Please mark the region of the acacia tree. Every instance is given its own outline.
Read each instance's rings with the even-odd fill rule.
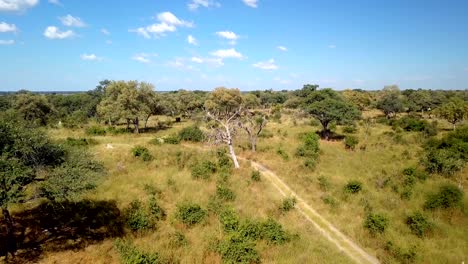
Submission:
[[[383,111],[387,118],[395,117],[397,113],[399,113],[403,111],[403,102],[400,95],[401,95],[400,91],[397,85],[392,85],[390,86],[385,86],[383,90],[382,91],[383,94],[381,98],[377,103],[377,108]]]
[[[55,112],[52,106],[44,95],[36,95],[29,92],[25,92],[17,95],[13,104],[13,108],[18,111],[20,115],[24,120],[35,123],[41,125],[46,125],[47,121],[51,114]]]
[[[242,114],[239,124],[240,127],[245,130],[248,136],[252,151],[255,152],[256,150],[257,141],[258,137],[267,123],[266,115],[258,111],[245,110]]]
[[[444,104],[438,108],[436,110],[436,115],[446,120],[453,125],[453,129],[455,130],[456,128],[456,124],[460,122],[465,118],[468,116],[468,103],[462,99],[460,98],[454,98],[449,102]]]
[[[210,128],[213,130],[212,137],[216,143],[223,143],[227,145],[235,168],[239,168],[239,164],[235,152],[233,145],[233,139],[239,120],[242,108],[242,97],[239,89],[229,89],[222,87],[218,87],[209,96],[205,103],[205,108],[207,117],[216,123]]]

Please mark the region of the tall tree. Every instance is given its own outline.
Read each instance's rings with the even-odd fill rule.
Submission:
[[[382,94],[380,99],[377,103],[377,108],[383,111],[387,118],[395,117],[397,113],[399,113],[403,111],[403,102],[402,100],[400,91],[397,85],[391,85],[389,86],[385,86],[381,93]]]
[[[216,126],[212,126],[213,134],[212,136],[217,143],[223,143],[227,145],[235,168],[239,168],[239,164],[235,152],[233,145],[233,139],[239,120],[242,108],[243,99],[239,90],[240,89],[229,89],[222,87],[218,87],[209,96],[205,103],[205,108],[207,117],[215,121]]]
[[[448,102],[442,105],[438,108],[436,110],[436,115],[446,120],[453,125],[453,129],[455,130],[456,128],[456,124],[468,117],[468,102],[465,101],[457,97],[456,97],[454,98],[453,98]]]
[[[28,92],[27,92],[17,94],[14,102],[13,107],[22,117],[24,120],[35,123],[39,125],[46,125],[47,121],[50,117],[50,115],[54,113],[54,109],[50,103],[44,95],[38,95]]]
[[[254,111],[247,109],[242,112],[239,124],[240,127],[245,130],[248,136],[252,151],[255,152],[258,138],[260,134],[263,130],[267,123],[268,122],[265,114],[259,111]]]

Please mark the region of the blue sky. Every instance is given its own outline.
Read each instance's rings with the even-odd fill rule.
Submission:
[[[101,79],[136,80],[154,83],[157,90],[195,89],[210,90],[219,86],[236,87],[242,90],[271,89],[297,89],[307,82],[338,89],[354,88],[380,89],[389,84],[397,84],[402,88],[453,89],[468,89],[468,1],[397,0],[389,1],[361,0],[357,1],[207,0],[136,0],[132,1],[26,0],[0,0],[0,90],[4,91],[21,89],[57,91],[93,89]]]

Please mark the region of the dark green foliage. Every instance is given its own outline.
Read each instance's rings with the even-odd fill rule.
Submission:
[[[312,132],[308,132],[310,133],[305,134],[303,138],[303,140],[304,144],[297,149],[296,152],[296,156],[303,157],[305,158],[304,165],[305,167],[309,168],[314,169],[316,165],[319,153],[319,139],[320,139],[318,135]]]
[[[398,113],[403,111],[403,103],[398,94],[399,93],[392,92],[383,96],[383,97],[377,104],[377,108],[383,111],[387,117],[388,118],[394,116]]]
[[[385,250],[392,256],[401,263],[414,263],[416,259],[416,254],[415,249],[414,247],[408,250],[405,250],[395,245],[390,241],[389,240],[385,246]]]
[[[84,146],[95,145],[99,143],[95,140],[91,138],[75,138],[67,137],[65,143],[70,146]]]
[[[153,156],[152,156],[147,148],[142,146],[134,146],[136,147],[132,148],[132,155],[135,157],[141,158],[144,161],[151,161],[153,158]]]
[[[384,215],[373,213],[369,213],[371,214],[368,214],[364,222],[364,227],[368,229],[372,234],[381,233],[383,233],[388,226],[389,222],[389,220]]]
[[[106,129],[99,126],[90,126],[92,127],[88,127],[85,132],[86,132],[87,135],[102,136],[106,135]]]
[[[153,195],[151,196],[150,197],[148,203],[148,208],[151,215],[154,220],[158,221],[163,220],[166,218],[166,214],[164,210],[158,203],[155,196]]]
[[[175,145],[180,144],[181,139],[180,139],[178,135],[170,135],[163,138],[165,144],[170,144]]]
[[[343,133],[345,133],[352,134],[357,132],[357,130],[356,126],[344,126],[343,129]]]
[[[215,173],[217,169],[216,165],[213,162],[206,160],[203,161],[198,163],[193,166],[192,169],[191,174],[193,179],[209,179],[211,175]]]
[[[201,222],[207,215],[207,212],[203,209],[197,204],[191,203],[185,202],[187,203],[178,204],[177,207],[176,218],[184,224],[188,226],[192,226],[196,224]]]
[[[420,212],[415,212],[407,217],[406,219],[406,223],[408,227],[409,227],[412,233],[419,237],[423,237],[427,235],[432,229],[433,228],[433,224]]]
[[[285,231],[283,229],[281,225],[273,219],[269,218],[269,219],[262,223],[261,231],[261,237],[266,240],[270,243],[277,244],[284,244],[284,243],[289,241],[290,239],[290,235]]]
[[[260,257],[255,247],[255,241],[247,240],[241,237],[236,233],[232,233],[234,234],[229,235],[225,240],[221,241],[217,247],[217,251],[222,255],[223,263],[230,264],[235,264],[239,263],[246,264],[251,264],[260,263]]]
[[[354,136],[348,135],[347,135],[344,140],[345,148],[348,149],[354,150],[357,145],[359,142],[358,138]]]
[[[216,197],[222,200],[227,201],[231,201],[235,200],[236,196],[234,192],[228,187],[224,184],[218,184],[216,190]]]
[[[283,212],[287,212],[293,209],[294,209],[295,205],[297,201],[295,197],[291,197],[289,198],[285,198],[282,202],[281,207],[280,205],[280,210]]]
[[[240,219],[237,213],[234,209],[231,208],[227,208],[222,211],[219,216],[220,221],[223,226],[225,232],[232,232],[237,231],[239,227]]]
[[[440,208],[443,209],[454,208],[462,205],[463,198],[464,194],[462,190],[461,190],[455,185],[451,184],[447,184],[440,187],[439,192],[432,194],[428,196],[424,205],[424,209],[436,209]]]
[[[428,141],[425,146],[425,156],[422,162],[426,168],[427,171],[431,173],[438,173],[449,176],[463,169],[468,160],[468,126],[464,126],[459,128],[440,139],[433,139]]]
[[[248,219],[244,219],[246,220],[242,221],[238,229],[238,232],[241,237],[245,239],[256,240],[257,240],[261,239],[262,235],[262,225],[259,221]]]
[[[164,263],[158,253],[150,253],[142,251],[127,241],[123,240],[119,238],[114,243],[114,245],[119,254],[121,258],[121,264],[153,264]]]
[[[201,142],[204,140],[205,136],[203,132],[199,128],[195,126],[190,126],[192,127],[187,127],[182,129],[179,133],[179,136],[180,140],[187,141],[197,142]]]
[[[216,153],[217,158],[218,162],[218,167],[222,170],[228,170],[232,168],[232,162],[230,158],[228,157],[227,152],[225,148],[219,148]]]
[[[254,170],[253,172],[252,170],[251,178],[252,180],[257,182],[261,181],[261,175],[259,171],[258,170]]]
[[[362,183],[359,181],[355,180],[351,180],[346,184],[344,188],[345,192],[353,194],[355,194],[361,191],[362,189]]]
[[[147,211],[141,201],[137,200],[133,200],[130,204],[129,207],[124,210],[124,214],[126,222],[129,228],[134,231],[141,231],[150,229],[153,227],[153,223],[151,220],[151,215]]]

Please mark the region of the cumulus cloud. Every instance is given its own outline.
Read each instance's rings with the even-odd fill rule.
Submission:
[[[87,54],[85,53],[80,56],[81,59],[87,61],[98,61],[102,60],[102,58],[97,56],[94,54]]]
[[[55,5],[59,6],[63,6],[61,2],[58,0],[48,0],[49,3]]]
[[[0,33],[13,32],[17,32],[18,29],[17,29],[16,25],[13,24],[9,24],[5,22],[1,22],[0,25]]]
[[[177,27],[193,27],[193,23],[182,20],[178,18],[170,12],[163,12],[158,14],[156,18],[159,22],[147,26],[129,30],[131,32],[137,33],[145,38],[151,38],[151,34],[156,37],[163,36],[168,32],[173,32],[177,30]]]
[[[192,57],[191,60],[192,62],[200,64],[205,64],[210,66],[219,67],[224,65],[222,58],[206,58],[196,57]]]
[[[63,17],[59,17],[59,19],[62,23],[63,25],[71,27],[84,27],[87,25],[78,17],[73,17],[72,15],[68,14],[67,16]]]
[[[187,42],[190,44],[197,46],[198,44],[197,40],[191,35],[190,34],[187,38]]]
[[[101,29],[101,33],[107,36],[111,35],[111,34],[107,29],[103,28]]]
[[[70,38],[75,36],[75,33],[71,30],[64,31],[60,31],[57,27],[53,26],[50,26],[46,28],[43,34],[46,37],[50,39],[65,39]]]
[[[245,4],[250,7],[255,8],[257,8],[258,4],[258,0],[243,0],[244,4]]]
[[[265,70],[277,70],[278,68],[278,67],[275,63],[274,59],[270,59],[270,60],[263,62],[259,62],[252,65],[253,66],[257,68],[259,68]]]
[[[21,12],[33,7],[39,3],[39,0],[0,0],[0,12],[4,11],[5,12]]]
[[[0,40],[0,45],[11,45],[15,44],[15,41],[13,40]]]
[[[152,62],[151,59],[151,57],[154,57],[158,55],[156,54],[140,53],[133,55],[132,60],[133,60],[137,61],[141,63],[148,64]]]
[[[196,10],[200,7],[206,7],[204,8],[213,7],[220,7],[221,5],[221,4],[215,1],[209,0],[193,0],[187,4],[188,8],[192,11]]]
[[[211,55],[223,59],[228,58],[232,58],[243,59],[244,57],[241,53],[232,48],[233,49],[222,49],[212,52]]]
[[[215,33],[220,37],[230,40],[235,41],[240,38],[239,37],[239,36],[233,32],[231,31],[219,31]]]
[[[277,48],[281,51],[285,51],[285,52],[289,50],[285,47],[283,46],[278,46]]]

